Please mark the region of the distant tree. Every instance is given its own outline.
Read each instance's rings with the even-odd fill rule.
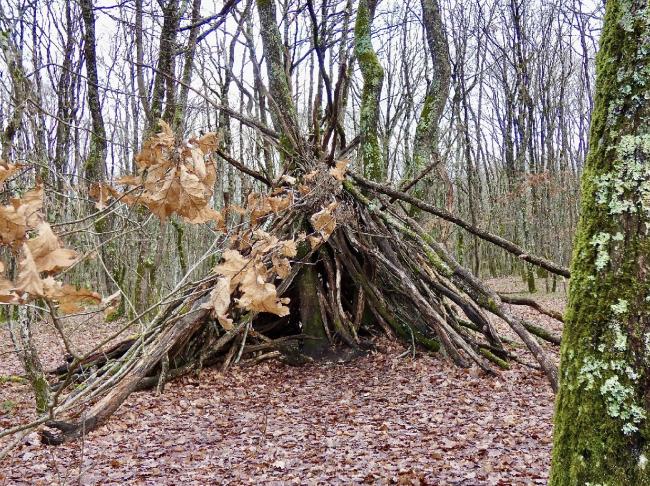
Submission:
[[[99,180],[105,178],[105,157],[107,149],[107,143],[100,98],[97,65],[95,22],[92,0],[82,0],[80,3],[84,25],[84,53],[86,66],[88,103],[92,120],[92,131],[90,137],[90,148],[85,167],[85,176],[90,180]]]
[[[600,484],[621,485],[650,485],[650,427],[647,416],[650,405],[650,288],[649,270],[650,242],[648,231],[650,223],[650,111],[648,84],[650,77],[650,8],[646,1],[625,1],[611,0],[607,2],[604,29],[597,61],[596,93],[591,125],[590,149],[582,180],[582,210],[574,252],[569,304],[561,352],[560,390],[557,400],[553,461],[550,485]]]

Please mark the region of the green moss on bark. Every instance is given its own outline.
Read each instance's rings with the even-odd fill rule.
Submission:
[[[384,181],[386,176],[386,169],[378,136],[379,103],[383,82],[384,72],[372,45],[371,36],[371,31],[374,13],[374,0],[360,0],[357,12],[355,27],[355,52],[362,74],[364,82],[361,98],[360,113],[360,153],[366,177],[376,181]]]
[[[425,27],[425,33],[431,59],[431,69],[429,73],[431,80],[428,87],[416,129],[413,151],[413,156],[407,163],[405,175],[407,179],[414,178],[427,166],[431,163],[438,150],[439,128],[440,120],[448,97],[451,71],[448,53],[448,44],[442,20],[439,4],[437,0],[421,0],[423,22]],[[413,190],[413,194],[420,199],[426,200],[430,197],[433,186],[434,178],[430,175],[417,184]],[[415,215],[420,212],[416,208],[411,208],[411,214]]]
[[[307,264],[302,267],[296,279],[299,291],[300,317],[302,325],[302,333],[310,337],[304,340],[302,351],[307,355],[314,357],[321,357],[329,346],[329,341],[325,329],[318,296],[318,272],[313,264]],[[309,252],[308,245],[304,242],[299,245],[298,256],[303,257]]]
[[[556,404],[555,429],[551,485],[599,484],[618,485],[625,484],[650,485],[649,446],[650,430],[647,417],[650,401],[650,382],[647,371],[650,359],[650,279],[648,274],[650,254],[650,198],[650,144],[644,143],[650,132],[650,16],[647,2],[608,0],[605,22],[597,64],[597,82],[589,151],[582,182],[582,208],[572,263],[570,297],[562,343],[560,388]]]

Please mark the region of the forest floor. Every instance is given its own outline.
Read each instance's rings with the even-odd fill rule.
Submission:
[[[489,377],[476,369],[460,370],[440,357],[418,353],[415,359],[400,356],[405,348],[383,339],[377,351],[347,364],[315,364],[295,368],[276,361],[245,368],[236,367],[222,375],[215,369],[204,370],[199,377],[189,376],[168,384],[162,397],[150,391],[133,394],[106,425],[81,440],[58,447],[43,447],[34,433],[0,465],[0,484],[157,484],[363,484],[512,485],[546,484],[551,452],[553,395],[542,373],[516,363],[511,369]],[[11,353],[11,343],[4,325],[0,325],[0,430],[32,418],[32,405],[28,385],[3,381],[1,377],[21,372]],[[62,349],[53,331],[44,325],[35,335],[47,369],[60,364]],[[90,321],[74,323],[79,347],[88,346],[118,327]],[[519,314],[559,334],[559,323],[523,307],[512,307]],[[555,310],[564,310],[564,291],[555,294],[539,292],[534,297]],[[489,282],[497,291],[519,292],[524,289],[519,279],[498,279]],[[531,359],[522,347],[517,353],[530,363]],[[499,329],[511,336],[499,322]],[[556,357],[558,351],[546,346]]]

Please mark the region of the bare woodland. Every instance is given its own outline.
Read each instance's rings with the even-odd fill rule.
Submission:
[[[552,483],[648,484],[645,366],[648,324],[644,285],[647,248],[644,239],[646,136],[647,5],[634,1],[587,2],[322,0],[132,1],[124,2],[0,0],[0,184],[0,312],[17,356],[34,399],[35,418],[3,429],[0,458],[12,454],[34,430],[45,444],[56,445],[78,440],[104,425],[134,392],[152,388],[160,396],[168,383],[212,367],[223,372],[276,359],[294,366],[327,361],[346,361],[375,352],[381,339],[402,343],[406,356],[433,353],[461,368],[476,369],[486,381],[515,366],[544,377],[538,386],[560,391],[556,423],[603,431],[579,413],[607,417],[615,443],[602,449],[575,432],[556,432]],[[55,370],[44,367],[32,335],[38,325],[51,325],[65,349]],[[117,324],[116,331],[81,352],[69,323],[81,318]],[[567,316],[535,297],[569,289]],[[489,280],[506,275],[524,283],[525,295],[496,290]],[[588,407],[571,390],[591,386],[599,383]],[[564,335],[540,323],[538,315],[565,324]],[[588,354],[601,344],[614,352],[599,359]],[[598,381],[611,384],[614,376],[621,388],[606,394]],[[599,363],[584,379],[586,363]],[[608,113],[606,129],[597,123]],[[624,274],[618,267],[630,255]],[[562,342],[560,371],[556,352]]]

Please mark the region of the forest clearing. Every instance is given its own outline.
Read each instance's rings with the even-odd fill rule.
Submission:
[[[540,373],[519,364],[498,377],[486,378],[478,372],[459,369],[433,356],[401,357],[405,347],[387,341],[379,343],[380,351],[348,363],[312,364],[306,374],[303,369],[276,362],[231,370],[227,375],[213,369],[203,371],[199,378],[190,377],[170,383],[168,392],[158,398],[148,391],[132,396],[105,429],[91,434],[83,441],[53,449],[43,446],[36,436],[4,467],[0,480],[7,484],[121,484],[125,482],[167,484],[262,483],[279,484],[546,484],[550,459],[553,396]],[[28,385],[3,383],[0,399],[5,415],[0,425],[10,424],[32,412]],[[61,350],[44,350],[54,335],[47,332],[34,335],[47,367],[57,365]],[[541,301],[561,312],[563,297],[561,292],[542,296]],[[494,284],[503,290],[517,288],[524,295],[523,283],[502,278]],[[560,327],[546,316],[543,325],[554,332]],[[1,374],[20,371],[18,362]]]
[[[409,0],[187,0],[0,0],[0,431],[0,480],[6,483],[253,484],[461,484],[650,485],[650,49],[650,3],[640,0],[596,2]]]

